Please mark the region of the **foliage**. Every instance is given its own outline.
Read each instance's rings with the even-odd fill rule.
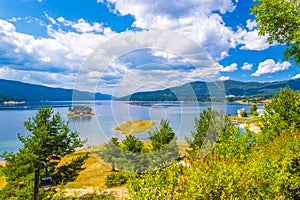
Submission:
[[[106,185],[108,188],[124,185],[126,183],[130,176],[130,173],[122,172],[113,172],[107,176],[106,181]]]
[[[116,144],[117,140],[116,138],[111,140],[104,148],[100,153],[100,157],[105,161],[110,163],[114,163],[119,170],[132,172],[141,173],[163,167],[167,165],[171,162],[179,157],[179,151],[177,146],[175,133],[173,131],[170,127],[168,121],[162,120],[160,123],[160,127],[156,128],[153,132],[149,132],[149,138],[151,141],[151,149],[145,148],[143,147],[143,143],[137,138],[131,135],[127,135],[125,139],[122,143],[122,145]]]
[[[178,187],[179,182],[178,177],[182,171],[181,167],[176,164],[177,163],[173,163],[165,168],[160,169],[156,171],[152,171],[145,174],[133,176],[129,179],[127,187],[130,194],[130,199],[172,199],[176,199],[177,194],[176,194]]]
[[[61,159],[66,155],[73,153],[78,148],[83,146],[84,141],[80,139],[77,132],[72,132],[68,126],[68,124],[63,121],[59,113],[53,114],[53,109],[45,107],[39,109],[35,117],[28,119],[24,124],[26,128],[30,133],[28,136],[24,136],[18,135],[19,139],[23,146],[16,154],[5,152],[2,156],[6,162],[6,166],[3,170],[7,180],[7,184],[0,196],[2,198],[20,198],[20,199],[33,196],[33,181],[34,175],[32,174],[40,161],[45,161],[48,166],[48,170],[52,177],[58,184],[73,181],[77,176],[79,171],[81,171],[84,160],[88,157],[86,154],[73,159],[71,162],[61,166],[58,165]],[[46,192],[41,191],[39,196]],[[51,191],[46,193],[49,195]]]
[[[268,42],[272,44],[275,41],[281,44],[286,44],[288,48],[284,53],[285,59],[292,59],[298,64],[300,64],[300,29],[299,31],[300,23],[300,5],[299,0],[253,0],[254,2],[258,2],[259,4],[252,7],[251,12],[256,15],[256,20],[258,24],[259,35],[264,36],[268,36]]]
[[[201,154],[203,154],[203,150],[207,149],[209,151],[212,147],[211,145],[215,142],[216,142],[219,136],[220,135],[229,128],[230,125],[228,119],[223,114],[223,113],[218,111],[214,109],[209,108],[205,110],[204,110],[200,113],[199,118],[195,118],[195,131],[192,131],[191,134],[192,138],[186,138],[186,142],[187,141],[189,145],[189,149],[188,151],[190,155],[194,157],[194,156],[198,157]]]
[[[132,135],[127,135],[125,139],[124,141],[123,139],[123,146],[124,144],[123,148],[124,150],[129,151],[135,153],[141,153],[143,148],[143,144],[139,139]]]
[[[71,107],[67,110],[70,110],[68,111],[74,114],[82,114],[80,113],[87,114],[91,114],[92,112],[92,108],[88,106],[74,106],[72,107]]]
[[[267,140],[271,140],[279,136],[283,133],[287,133],[288,132],[293,133],[295,130],[300,131],[300,91],[295,91],[289,88],[285,88],[280,91],[278,97],[274,97],[270,103],[265,106],[265,111],[264,116],[262,119],[262,126],[261,128],[263,132],[265,137],[260,139]]]
[[[258,116],[257,109],[257,105],[255,104],[251,104],[250,111],[250,115],[257,116]]]
[[[240,116],[243,117],[247,117],[248,116],[246,110],[244,110],[240,112]]]
[[[267,107],[265,115],[263,119],[264,126],[260,134],[256,134],[246,129],[244,134],[240,134],[237,128],[229,124],[221,131],[217,141],[211,150],[207,152],[201,157],[185,157],[184,160],[192,166],[190,167],[176,163],[159,170],[148,172],[134,178],[130,179],[127,185],[131,199],[139,199],[144,196],[147,199],[279,199],[300,199],[300,131],[298,127],[299,123],[299,103],[300,105],[299,93],[286,88],[281,91],[278,97],[274,98]],[[199,130],[206,130],[208,126],[210,117],[207,111],[199,115],[199,119],[195,121],[195,127],[199,127]],[[196,141],[193,144],[203,144],[205,134],[199,134]],[[198,147],[193,149],[198,152]],[[196,125],[200,121],[204,122]]]
[[[112,171],[115,171],[115,163],[118,158],[121,154],[120,143],[119,145],[118,138],[117,138],[112,137],[108,144],[106,144],[102,151],[100,153],[100,157],[106,162],[111,163],[112,167]]]
[[[161,149],[166,145],[168,145],[174,138],[175,140],[175,134],[171,127],[169,126],[169,122],[166,120],[161,120],[159,129],[157,127],[154,132],[149,132],[149,139],[150,139],[153,151],[155,151]]]

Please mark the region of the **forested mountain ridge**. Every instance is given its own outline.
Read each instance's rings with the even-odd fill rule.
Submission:
[[[229,80],[221,82],[221,81],[214,82],[214,84],[219,85],[224,84],[225,94],[229,100],[237,100],[245,98],[253,98],[266,99],[271,98],[275,95],[279,93],[280,89],[288,86],[294,90],[300,90],[300,79],[291,79],[291,80],[271,82],[244,82]],[[126,96],[117,99],[115,100],[148,101],[176,101],[180,100],[187,101],[210,101],[211,96],[206,82],[198,81],[196,82],[189,83],[176,87],[168,88],[163,90],[143,92],[139,92]]]
[[[0,79],[0,102],[9,101],[61,101],[65,100],[66,101],[70,101],[73,99],[73,95],[75,95],[76,100],[109,100],[113,98],[111,95],[98,93],[95,94],[90,92],[76,91],[71,89],[53,88],[44,86],[25,83],[19,82],[20,81],[15,81]]]

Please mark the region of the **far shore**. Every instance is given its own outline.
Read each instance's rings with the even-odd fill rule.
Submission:
[[[27,102],[25,101],[19,101],[21,102],[13,101],[4,101],[3,104],[6,105],[13,105],[24,104]]]
[[[86,117],[95,116],[97,115],[93,113],[85,114],[81,114],[83,113],[77,114],[69,113],[65,115],[68,117]]]

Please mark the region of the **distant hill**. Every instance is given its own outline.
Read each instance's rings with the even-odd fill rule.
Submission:
[[[114,98],[110,95],[98,93],[94,94],[89,92],[75,91],[71,89],[53,88],[44,86],[25,83],[20,82],[16,81],[6,80],[0,79],[0,102],[9,101],[61,101],[65,100],[70,102],[75,94],[76,100],[109,100]]]
[[[280,88],[284,88],[287,86],[295,90],[300,90],[300,79],[293,79],[291,80],[272,82],[267,82],[263,83],[259,82],[244,82],[228,80],[227,81],[219,82],[207,83],[209,84],[215,84],[219,85],[223,83],[225,88],[225,92],[229,101],[233,101],[235,100],[256,98],[257,99],[268,99],[279,93]],[[141,92],[136,93],[116,99],[116,100],[127,101],[176,101],[180,100],[187,101],[211,101],[211,96],[207,86],[206,82],[197,81],[199,82],[194,82],[180,86],[157,91]]]

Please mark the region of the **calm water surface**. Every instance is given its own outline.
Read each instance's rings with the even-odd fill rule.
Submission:
[[[169,120],[171,126],[177,135],[178,141],[184,141],[185,136],[190,136],[190,132],[193,130],[195,117],[198,117],[200,112],[207,107],[213,107],[219,110],[222,110],[232,115],[236,115],[238,109],[245,108],[249,113],[250,105],[232,104],[217,104],[193,102],[191,103],[186,102],[182,103],[178,102],[166,102],[162,103],[144,102],[144,104],[113,101],[98,101],[94,102],[32,102],[25,105],[8,106],[0,105],[0,153],[7,151],[16,152],[21,147],[21,143],[18,141],[17,134],[25,135],[29,135],[24,126],[24,122],[30,117],[35,116],[38,108],[43,105],[52,106],[55,112],[58,112],[62,114],[64,120],[69,122],[71,129],[80,133],[80,137],[89,139],[86,145],[94,145],[106,142],[112,137],[117,137],[124,140],[125,135],[121,135],[119,131],[114,131],[113,128],[129,120],[151,120],[159,122],[161,119],[165,119]],[[86,105],[92,107],[96,116],[90,117],[83,117],[69,118],[64,115],[68,113],[68,108],[73,105]],[[147,140],[148,136],[148,133],[135,135],[142,140]]]

